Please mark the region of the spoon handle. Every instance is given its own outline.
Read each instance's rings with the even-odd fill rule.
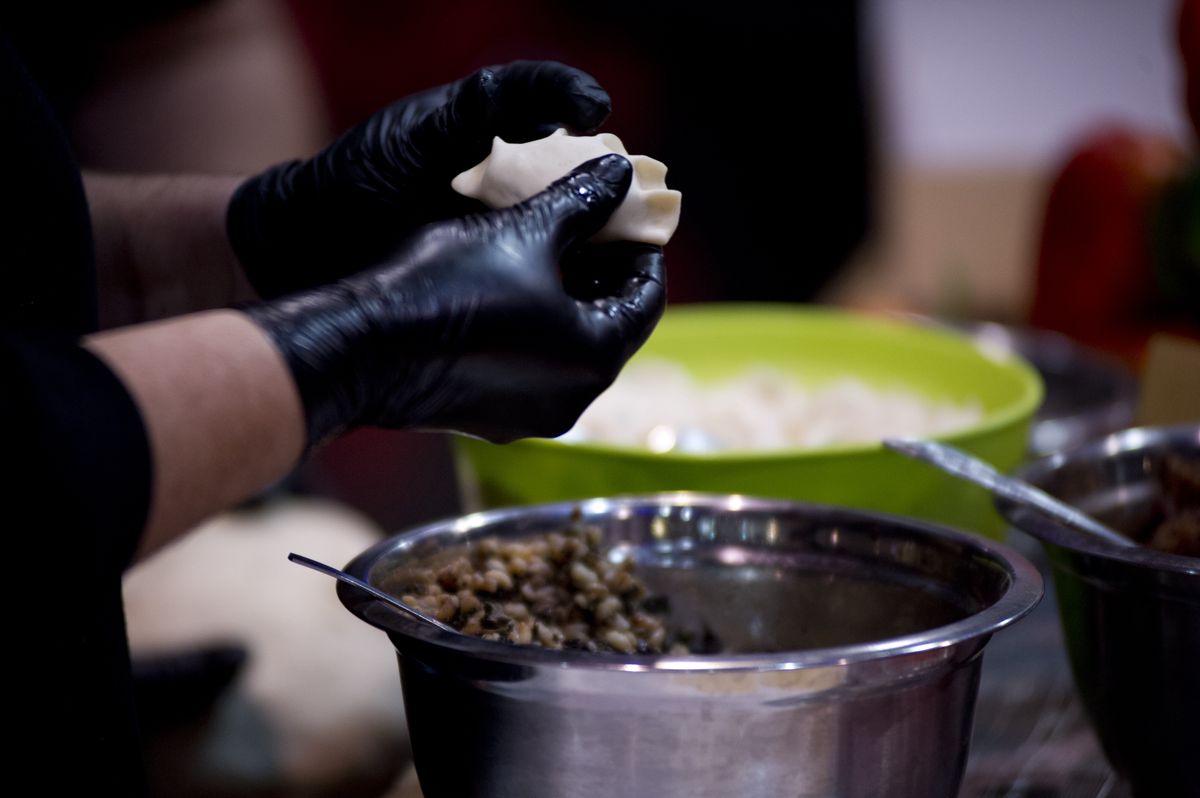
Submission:
[[[307,567],[351,585],[384,602],[415,620],[432,625],[443,631],[458,633],[453,628],[404,604],[397,599],[362,580],[334,567],[293,552],[288,554],[288,559],[293,562]]]
[[[886,448],[927,463],[982,487],[997,495],[1024,506],[1029,506],[1058,521],[1079,530],[1101,538],[1112,545],[1123,547],[1136,547],[1135,543],[1114,530],[1030,484],[1004,475],[985,462],[951,446],[931,441],[908,439],[886,439],[882,442]]]

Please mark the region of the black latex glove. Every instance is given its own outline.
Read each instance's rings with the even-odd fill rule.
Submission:
[[[522,61],[479,71],[465,79],[400,100],[349,131],[312,159],[282,164],[244,182],[235,193],[227,213],[228,235],[252,285],[264,299],[321,285],[379,263],[406,237],[423,224],[483,210],[483,205],[456,194],[449,185],[453,177],[487,157],[494,136],[519,143],[546,136],[561,126],[576,132],[591,132],[604,121],[612,107],[608,96],[590,75],[559,63]]]
[[[665,306],[664,268],[661,248],[635,243],[577,246],[601,228],[626,194],[632,178],[631,163],[616,154],[590,161],[525,203],[506,209],[435,224],[417,233],[382,267],[357,274],[329,286],[245,309],[269,333],[289,364],[305,406],[310,447],[349,427],[361,425],[453,429],[500,442],[527,436],[554,436],[565,432],[649,335]]]

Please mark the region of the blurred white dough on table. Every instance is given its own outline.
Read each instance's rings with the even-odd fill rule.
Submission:
[[[633,181],[624,200],[605,226],[591,240],[597,243],[613,241],[634,241],[661,246],[666,244],[678,225],[681,203],[681,192],[667,189],[665,180],[667,168],[663,163],[643,155],[629,155],[619,138],[606,132],[593,136],[571,136],[561,127],[548,137],[525,143],[510,143],[495,137],[490,155],[479,164],[455,177],[451,185],[458,193],[477,199],[492,208],[508,207],[519,203],[540,192],[584,162],[614,152],[628,158],[634,169]]]
[[[354,619],[336,598],[334,582],[286,561],[288,551],[297,551],[340,566],[382,538],[382,531],[358,513],[328,501],[287,498],[256,509],[218,517],[127,573],[123,584],[129,639],[133,655],[183,649],[213,642],[238,641],[249,649],[249,658],[237,682],[214,709],[214,716],[183,763],[176,763],[176,795],[264,794],[354,794],[338,784],[361,782],[373,772],[386,783],[407,760],[407,737],[394,652],[385,635]]]

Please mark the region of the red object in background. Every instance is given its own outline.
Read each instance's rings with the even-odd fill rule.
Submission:
[[[1112,351],[1128,360],[1136,360],[1146,337],[1165,320],[1158,315],[1151,235],[1153,206],[1168,182],[1180,173],[1185,159],[1176,142],[1161,134],[1114,126],[1089,136],[1076,147],[1052,184],[1044,216],[1031,321],[1036,326],[1060,331],[1088,344]]]
[[[329,3],[324,0],[288,0],[322,82],[333,123],[340,130],[360,121],[395,99],[466,76],[478,68],[518,59],[546,59],[567,62],[593,74],[617,101],[613,117],[630,147],[652,150],[654,133],[661,128],[657,98],[661,95],[651,65],[609,28],[585,25],[551,0],[511,0],[501,6],[485,0],[463,0],[453,3],[401,3],[360,0],[350,3]]]
[[[1188,185],[1180,181],[1197,179],[1185,175],[1189,158],[1175,141],[1160,133],[1113,125],[1089,135],[1075,147],[1052,183],[1043,219],[1031,321],[1036,326],[1060,331],[1092,346],[1107,350],[1137,366],[1149,336],[1158,331],[1198,337],[1200,332],[1186,305],[1196,297],[1163,297],[1160,280],[1162,268],[1189,271],[1194,263],[1155,263],[1155,258],[1190,257],[1188,248],[1196,223],[1186,205],[1182,215],[1169,213],[1163,199]],[[1177,21],[1177,43],[1183,71],[1184,95],[1194,131],[1200,136],[1200,0],[1182,0]],[[1187,291],[1192,279],[1177,281]]]
[[[389,534],[419,523],[457,514],[460,510],[460,500],[448,435],[362,428],[334,441],[299,466],[292,487],[345,502],[370,517]]]

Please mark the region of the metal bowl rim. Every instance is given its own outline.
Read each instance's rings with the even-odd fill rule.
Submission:
[[[756,497],[683,491],[606,497],[495,509],[436,521],[393,535],[355,557],[343,570],[367,580],[370,565],[387,552],[458,525],[468,530],[532,514],[566,518],[576,507],[588,512],[609,511],[620,506],[694,506],[737,512],[745,510],[839,515],[848,519],[898,526],[927,538],[947,538],[973,549],[1004,569],[1011,581],[1009,587],[992,605],[952,623],[908,635],[854,645],[763,654],[701,655],[682,657],[656,656],[623,656],[576,651],[559,651],[487,641],[469,636],[444,632],[430,625],[397,617],[387,632],[399,649],[407,641],[450,650],[471,658],[515,665],[557,666],[562,668],[638,672],[760,672],[838,666],[947,648],[993,633],[1019,620],[1036,606],[1043,594],[1043,580],[1035,567],[1013,549],[982,537],[918,519],[845,507]],[[353,614],[370,623],[356,607],[382,603],[366,599],[351,587],[337,583],[338,597]]]
[[[1141,568],[1200,576],[1200,559],[1156,550],[1146,547],[1120,547],[1066,526],[998,497],[995,502],[1000,513],[1015,527],[1033,536],[1043,543]],[[1127,452],[1152,449],[1167,443],[1194,441],[1200,446],[1200,425],[1185,424],[1159,427],[1135,427],[1113,433],[1070,450],[1052,455],[1018,470],[1016,476],[1035,485],[1051,473],[1072,464]]]

